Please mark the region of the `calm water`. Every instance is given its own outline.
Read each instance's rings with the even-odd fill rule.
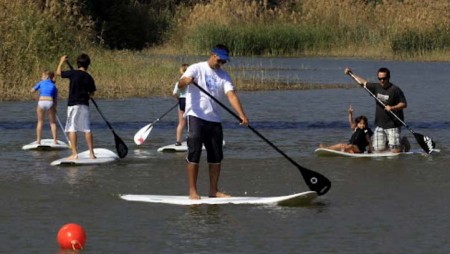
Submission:
[[[51,152],[27,152],[21,150],[22,145],[32,142],[35,137],[35,102],[1,102],[0,135],[0,187],[2,195],[0,199],[0,253],[59,253],[56,236],[61,225],[72,222],[82,225],[87,233],[87,248],[83,253],[449,253],[450,222],[447,217],[450,211],[450,172],[448,168],[450,141],[450,123],[448,119],[450,91],[449,63],[413,63],[334,59],[282,59],[236,58],[230,65],[243,65],[261,69],[259,73],[246,72],[238,75],[262,75],[266,78],[323,83],[351,83],[350,78],[342,74],[345,66],[353,67],[354,72],[374,80],[377,68],[385,65],[392,70],[392,81],[402,88],[409,102],[405,120],[414,131],[432,137],[443,152],[435,156],[405,155],[392,159],[319,158],[312,151],[320,144],[346,141],[350,135],[347,125],[347,107],[352,104],[356,115],[365,114],[373,122],[374,102],[362,88],[342,89],[240,93],[242,102],[253,127],[274,143],[302,166],[321,173],[332,181],[331,191],[307,207],[281,207],[230,205],[189,207],[127,202],[118,198],[119,194],[152,194],[185,195],[187,190],[184,154],[162,154],[155,151],[158,147],[175,141],[176,115],[174,111],[157,123],[144,145],[137,147],[132,140],[134,132],[153,121],[173,105],[174,101],[166,98],[115,100],[97,100],[98,104],[118,134],[129,145],[129,156],[115,164],[87,167],[51,167],[51,161],[68,155],[69,151]],[[241,127],[224,111],[224,135],[227,143],[220,188],[233,195],[266,196],[284,195],[307,190],[298,169],[246,128]],[[95,145],[114,150],[113,136],[93,106],[91,106]],[[203,162],[200,173],[199,186],[202,194],[207,194],[207,165]],[[420,149],[411,134],[404,129],[404,134],[408,136],[414,149]],[[60,102],[60,117],[65,119],[65,102]],[[80,139],[80,151],[85,149],[85,141]],[[44,137],[51,137],[47,125]]]

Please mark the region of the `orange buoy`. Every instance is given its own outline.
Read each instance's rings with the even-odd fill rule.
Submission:
[[[57,235],[57,240],[62,250],[63,249],[70,249],[77,250],[77,249],[81,250],[85,247],[86,234],[84,230],[80,225],[73,223],[69,223],[61,227]]]

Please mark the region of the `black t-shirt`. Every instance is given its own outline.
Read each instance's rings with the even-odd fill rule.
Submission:
[[[85,105],[89,105],[90,94],[96,91],[96,88],[94,80],[90,74],[84,71],[78,70],[71,70],[67,71],[61,71],[61,77],[70,79],[69,89],[68,106],[81,105],[79,104]]]
[[[406,99],[401,89],[391,83],[386,87],[382,87],[379,83],[367,83],[366,87],[379,99],[386,105],[394,106],[401,102],[407,103]],[[384,106],[377,102],[376,101],[375,125],[385,129],[393,128],[402,126],[402,123],[397,120],[393,115],[384,109]],[[397,110],[395,111],[391,111],[395,114],[404,122],[404,117],[403,110]]]
[[[359,150],[362,152],[364,152],[366,147],[369,145],[367,138],[370,138],[373,134],[372,130],[369,128],[361,129],[357,127],[356,128],[354,132],[349,141],[349,144],[352,144],[358,146]]]

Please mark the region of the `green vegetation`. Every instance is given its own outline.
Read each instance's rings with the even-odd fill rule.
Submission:
[[[206,55],[213,44],[222,43],[229,46],[233,55],[246,56],[258,55],[267,56],[332,56],[414,60],[439,60],[448,61],[450,57],[450,2],[446,0],[427,1],[415,0],[344,0],[338,1],[316,0],[296,0],[292,1],[274,0],[85,0],[20,0],[14,1],[0,0],[0,88],[2,92],[0,100],[21,100],[30,98],[28,91],[39,79],[41,70],[45,68],[55,68],[61,55],[66,54],[73,60],[81,52],[87,52],[92,58],[91,71],[99,86],[98,96],[110,98],[141,97],[170,94],[174,82],[178,77],[178,61],[157,57],[162,54],[179,55]],[[241,90],[252,90],[287,87],[273,84],[259,84],[258,76],[245,80],[235,80]],[[65,81],[57,80],[62,98],[67,95]],[[300,89],[311,87],[306,84],[296,84],[289,88]]]

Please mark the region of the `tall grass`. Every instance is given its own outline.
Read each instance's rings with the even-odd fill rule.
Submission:
[[[221,42],[229,45],[236,55],[270,55],[274,54],[289,55],[323,55],[352,56],[357,55],[387,58],[423,56],[432,51],[449,51],[450,43],[450,1],[444,0],[432,1],[410,0],[405,1],[391,0],[376,1],[358,0],[345,0],[337,1],[317,0],[287,1],[275,8],[270,8],[259,1],[213,0],[205,3],[197,4],[191,9],[180,10],[178,26],[174,33],[172,42],[187,51],[203,53],[216,43]]]
[[[252,0],[221,0],[199,1],[194,5],[179,5],[171,23],[175,25],[165,34],[155,33],[165,40],[165,47],[152,47],[143,52],[105,50],[92,43],[93,21],[83,13],[83,0],[20,0],[14,1],[0,0],[0,78],[1,100],[15,100],[28,99],[29,89],[39,80],[41,69],[55,69],[61,55],[68,54],[72,60],[81,52],[87,52],[93,60],[90,69],[99,87],[97,97],[120,98],[135,96],[169,95],[174,82],[178,77],[178,67],[180,63],[175,60],[151,56],[161,54],[191,54],[207,55],[210,48],[217,43],[223,43],[229,46],[233,55],[298,56],[331,56],[441,60],[450,60],[450,0],[425,1],[421,0],[305,0],[279,1],[279,6],[269,6],[268,1]],[[234,79],[241,89],[266,89],[280,86],[272,84],[264,86],[257,77],[244,80]],[[61,97],[67,96],[67,81],[58,80]],[[307,84],[294,84],[292,88],[306,88]]]
[[[61,3],[58,1],[46,1],[49,5],[40,6],[36,1],[28,0],[20,0],[14,1],[0,0],[0,58],[2,63],[0,65],[0,88],[2,92],[0,100],[11,99],[19,99],[25,95],[29,90],[40,78],[43,69],[47,69],[52,67],[53,63],[62,53],[78,50],[86,44],[87,35],[76,31],[78,27],[73,25],[75,22],[79,26],[88,25],[90,22],[85,22],[83,17],[71,13],[75,10],[76,6],[66,2]],[[55,17],[62,14],[67,12],[72,14],[64,18],[58,19]]]
[[[235,55],[289,55],[304,54],[305,52],[321,50],[329,50],[332,46],[326,43],[333,34],[329,29],[322,27],[303,27],[299,29],[295,26],[288,24],[261,26],[248,25],[230,26],[223,26],[211,24],[205,24],[195,28],[188,38],[192,41],[194,47],[197,52],[202,52],[218,42],[226,44]]]
[[[179,69],[180,63],[174,59],[168,58],[154,57],[151,55],[145,55],[140,52],[124,51],[113,51],[98,49],[88,52],[92,62],[89,71],[94,78],[97,86],[96,96],[104,98],[148,97],[151,96],[171,96],[174,84],[179,78]]]

